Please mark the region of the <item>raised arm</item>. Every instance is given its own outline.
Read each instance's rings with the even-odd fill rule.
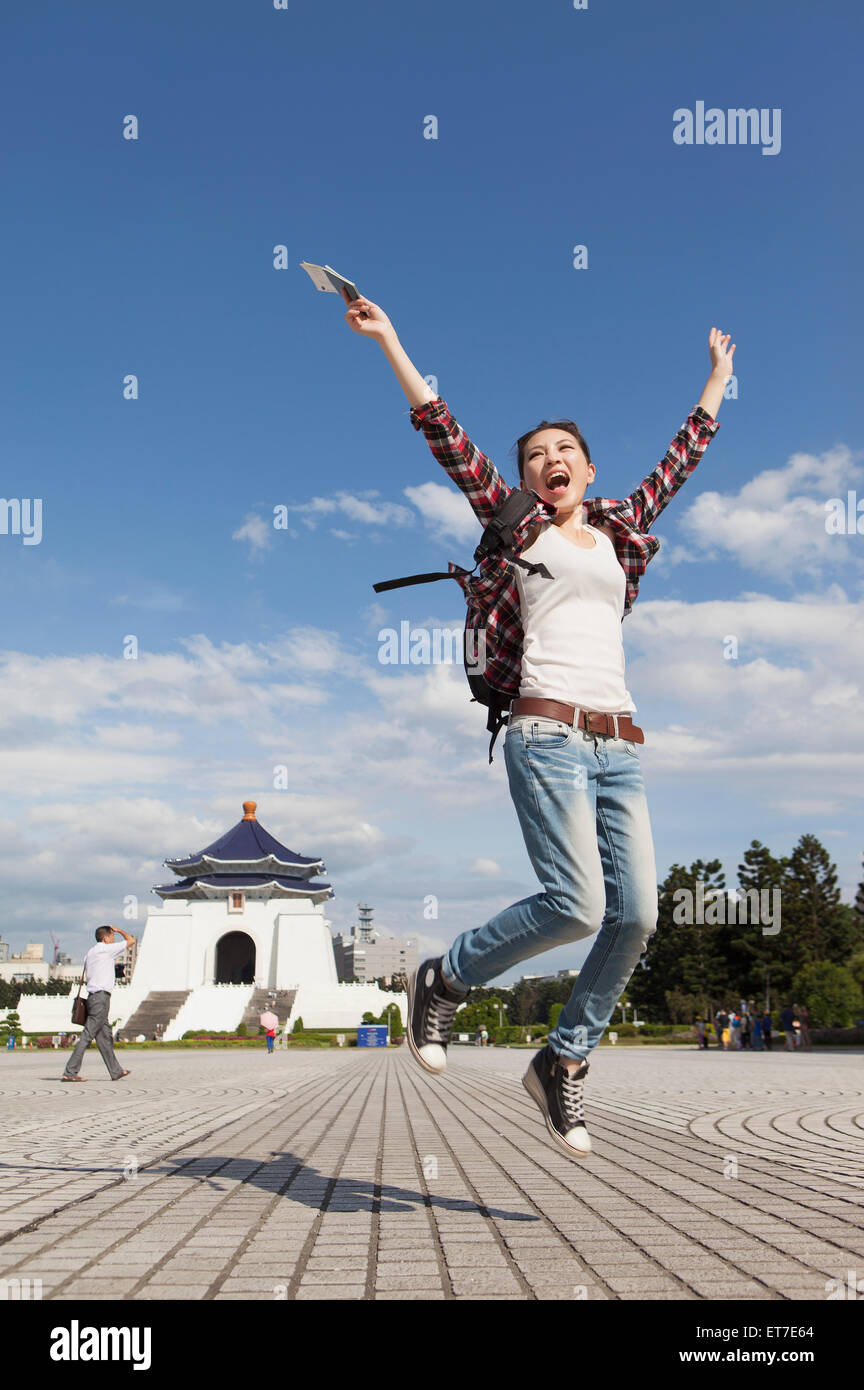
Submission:
[[[708,339],[712,369],[697,405],[677,432],[664,457],[627,500],[633,510],[638,527],[647,531],[696,466],[719,427],[716,417],[726,385],[732,373],[732,357],[736,345],[728,346],[731,335],[724,335],[713,326]]]
[[[348,309],[345,319],[353,331],[378,343],[388,360],[411,406],[418,406],[435,399],[435,394],[422,377],[403,349],[391,321],[380,307],[362,296],[352,302],[343,288],[342,294]]]
[[[452,416],[445,402],[431,390],[403,349],[391,322],[381,307],[362,297],[350,302],[344,290],[343,297],[349,309],[344,318],[354,331],[379,343],[411,406],[410,419],[415,429],[422,429],[434,456],[467,498],[476,516],[485,525],[511,490],[489,458],[473,444]]]

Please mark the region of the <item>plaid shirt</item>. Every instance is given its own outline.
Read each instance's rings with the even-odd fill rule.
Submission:
[[[631,611],[646,566],[659,549],[659,541],[648,530],[695,467],[720,425],[698,405],[680,428],[664,457],[643,481],[624,501],[594,497],[584,501],[584,517],[588,524],[606,525],[613,530],[615,549],[627,581],[622,618]],[[519,593],[513,567],[501,555],[483,560],[473,577],[450,561],[448,569],[463,589],[468,607],[466,626],[470,629],[485,628],[485,677],[490,686],[509,696],[519,695],[523,638]],[[422,429],[432,452],[464,494],[484,527],[511,490],[491,461],[467,437],[439,396],[432,401],[411,408],[409,415],[415,429]],[[556,507],[538,497],[536,506],[515,531],[514,554],[521,555],[533,526],[556,515]]]

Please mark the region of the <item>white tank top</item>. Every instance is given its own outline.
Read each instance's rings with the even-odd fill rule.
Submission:
[[[610,538],[587,524],[584,529],[596,542],[592,549],[581,549],[563,537],[551,522],[521,557],[532,563],[544,562],[554,580],[528,574],[515,565],[524,637],[519,695],[561,700],[584,709],[613,713],[635,712],[635,706],[625,684],[625,664],[621,628],[625,597],[625,577]]]

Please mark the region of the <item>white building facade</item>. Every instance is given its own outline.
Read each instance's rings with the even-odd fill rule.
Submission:
[[[149,909],[131,982],[114,988],[110,1018],[122,1036],[159,1036],[170,1042],[193,1028],[227,1031],[256,1016],[271,994],[286,1032],[299,1016],[307,1028],[355,1028],[366,1011],[379,1015],[388,1003],[396,1002],[405,1021],[407,995],[385,992],[374,985],[339,983],[325,903],[333,897],[332,887],[317,877],[325,868],[322,860],[296,854],[270,835],[257,820],[255,801],[246,801],[242,819],[221,838],[199,852],[165,862],[176,881],[154,887],[163,904]],[[24,1032],[71,1031],[69,997],[21,996],[19,1011]]]

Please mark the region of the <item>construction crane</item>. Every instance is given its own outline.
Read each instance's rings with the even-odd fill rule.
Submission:
[[[49,932],[54,947],[54,951],[52,961],[54,965],[58,964],[60,952],[59,942],[53,933]]]

